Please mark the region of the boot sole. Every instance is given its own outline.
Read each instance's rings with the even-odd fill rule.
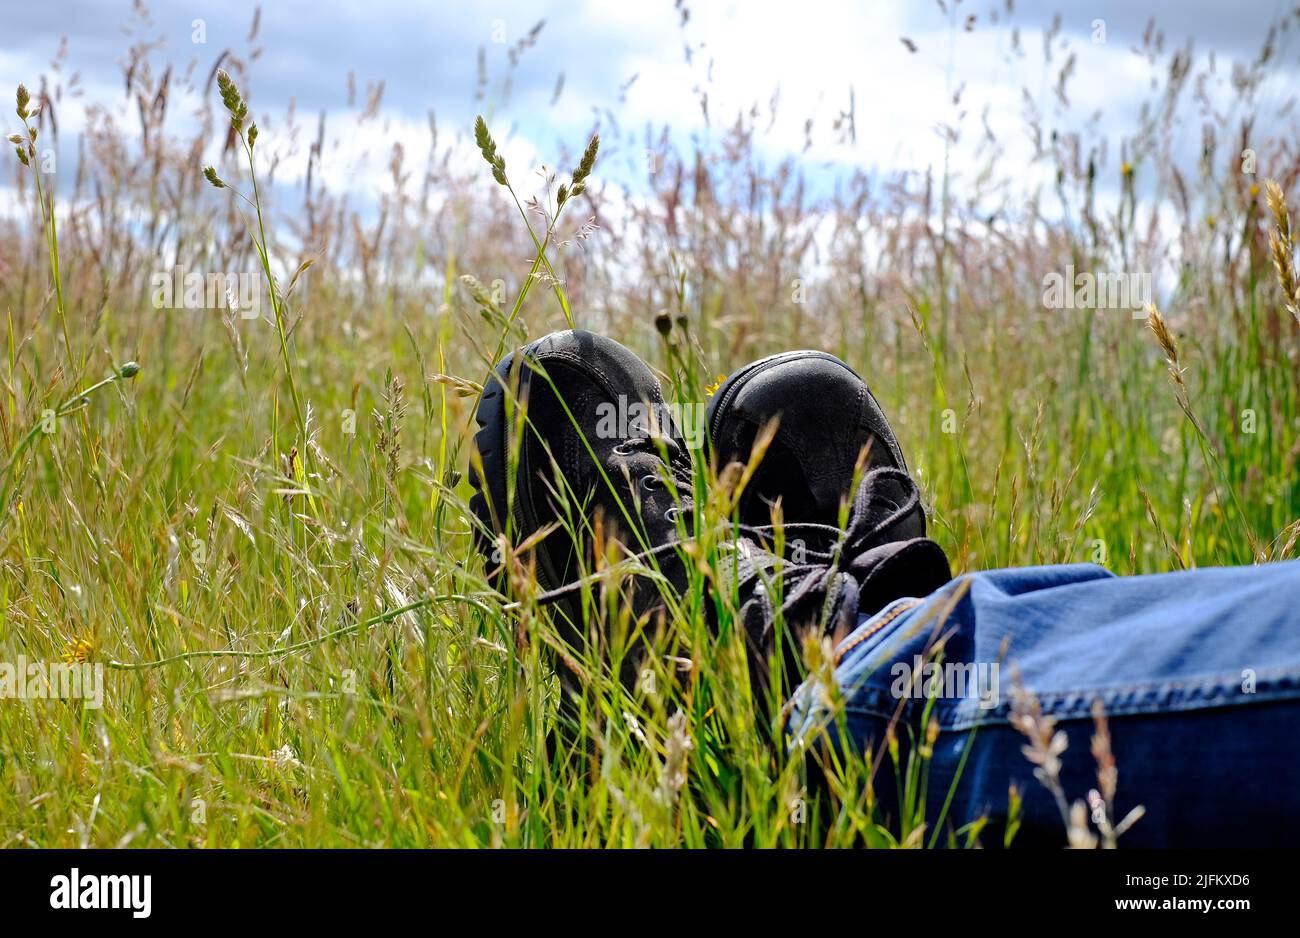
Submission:
[[[505,530],[507,522],[507,491],[508,447],[505,394],[504,390],[514,358],[514,352],[506,355],[493,371],[493,379],[489,381],[475,411],[475,420],[479,428],[474,437],[474,444],[482,464],[482,476],[471,469],[470,479],[474,492],[468,505],[480,524],[475,530],[475,544],[489,565],[489,577],[498,572],[492,566],[495,543],[486,532],[498,533]]]

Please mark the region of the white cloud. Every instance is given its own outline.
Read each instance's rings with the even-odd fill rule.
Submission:
[[[300,182],[306,167],[306,142],[323,107],[329,121],[323,175],[330,186],[354,185],[364,199],[388,190],[387,158],[393,141],[401,141],[411,161],[422,160],[429,142],[425,110],[435,111],[442,134],[460,134],[455,164],[468,167],[477,158],[467,138],[475,110],[493,110],[507,48],[540,18],[548,20],[535,48],[526,53],[515,76],[513,100],[491,122],[517,179],[539,164],[562,165],[558,148],[580,149],[599,109],[611,111],[627,137],[610,139],[605,170],[628,182],[639,182],[636,142],[645,125],[670,127],[679,146],[692,134],[721,135],[739,112],[766,103],[779,88],[779,112],[771,128],[760,118],[759,152],[771,161],[804,151],[806,119],[813,119],[813,138],[802,164],[816,176],[821,168],[940,173],[946,157],[958,175],[974,173],[984,117],[1003,148],[1002,168],[1020,184],[1039,185],[1046,170],[1028,168],[1031,152],[1022,117],[1022,87],[1049,103],[1066,39],[1079,58],[1069,90],[1074,108],[1061,127],[1078,129],[1094,110],[1106,111],[1099,133],[1107,138],[1114,171],[1121,136],[1134,130],[1137,105],[1149,91],[1152,69],[1131,47],[1147,16],[1131,2],[1097,0],[1095,14],[1068,13],[1053,66],[1043,66],[1041,29],[1051,18],[1043,1],[1028,0],[1018,15],[1025,55],[1011,58],[1009,23],[990,24],[983,9],[973,32],[951,26],[934,5],[765,0],[694,3],[684,29],[669,3],[637,4],[603,0],[541,5],[503,0],[489,8],[465,2],[426,3],[406,0],[360,4],[320,0],[310,18],[277,6],[265,7],[259,43],[267,50],[251,66],[251,100],[273,146],[278,119],[291,98],[298,102],[299,144],[277,171],[280,182]],[[123,127],[135,127],[133,104],[124,99],[118,58],[128,41],[118,30],[124,11],[81,3],[73,16],[56,18],[27,7],[0,43],[0,74],[25,77],[33,86],[66,31],[71,45],[64,73],[81,72],[86,96],[59,105],[66,156],[92,102],[110,107]],[[199,82],[226,45],[243,54],[250,12],[207,0],[158,0],[152,5],[155,33],[170,32],[170,42],[158,55],[182,68],[196,55]],[[1201,20],[1218,24],[1200,37],[1203,47],[1230,30],[1227,51],[1243,56],[1273,11],[1241,8],[1231,18],[1198,6],[1198,16],[1171,21],[1170,47],[1179,39],[1172,26],[1194,31]],[[356,112],[345,107],[346,75],[351,68],[363,93],[367,81],[386,81],[384,117],[353,134]],[[848,104],[850,86],[856,95],[857,142],[835,143],[829,125]],[[171,132],[183,136],[194,127],[187,115],[201,102],[183,92],[173,101]],[[484,47],[494,81],[488,102],[475,102],[477,49]],[[959,117],[963,138],[949,153],[935,127]],[[1093,46],[1086,35],[1093,15],[1108,19],[1108,44]],[[193,17],[207,17],[210,39],[201,47],[188,42]],[[706,130],[697,100],[699,88],[708,90],[712,129]],[[1292,73],[1281,71],[1268,95],[1283,101]],[[559,72],[566,73],[566,89],[555,108],[548,104]],[[1177,130],[1194,153],[1200,128],[1193,125]],[[505,27],[506,47],[491,42],[495,19]],[[620,87],[634,75],[639,77],[620,102]],[[899,39],[906,34],[919,48],[911,54]],[[1231,70],[1226,54],[1219,61],[1220,78]],[[688,65],[682,48],[689,42],[695,55]],[[950,99],[963,86],[960,108]],[[1177,10],[1153,1],[1152,9]]]

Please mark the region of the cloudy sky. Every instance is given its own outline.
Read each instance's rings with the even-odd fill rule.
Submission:
[[[805,121],[813,121],[812,144],[802,158],[813,174],[859,167],[870,171],[939,169],[945,153],[937,127],[962,115],[963,143],[953,155],[954,166],[972,165],[985,120],[1013,160],[1029,152],[1022,119],[1022,88],[1049,102],[1057,70],[1071,50],[1077,54],[1070,121],[1104,110],[1099,130],[1115,152],[1149,88],[1153,70],[1136,50],[1149,21],[1154,20],[1170,48],[1191,38],[1198,55],[1215,54],[1225,87],[1231,63],[1255,56],[1271,22],[1295,5],[1281,0],[1018,0],[1010,13],[1004,0],[965,1],[946,13],[935,0],[802,0],[694,0],[686,23],[672,0],[557,0],[553,2],[438,0],[318,0],[264,5],[248,84],[254,115],[269,136],[292,100],[304,125],[324,109],[339,140],[326,166],[327,180],[364,187],[383,185],[382,168],[393,140],[417,154],[429,145],[428,111],[433,110],[443,134],[466,134],[477,111],[488,111],[512,168],[556,160],[562,141],[572,152],[596,125],[608,135],[611,117],[624,132],[669,127],[680,145],[694,135],[717,136],[740,110],[780,95],[779,117],[758,143],[773,160],[805,150]],[[245,55],[254,6],[234,0],[154,0],[145,26],[126,0],[55,0],[45,3],[7,3],[0,43],[0,77],[10,89],[21,80],[36,88],[66,36],[65,80],[76,71],[84,94],[60,103],[65,152],[85,120],[84,107],[93,102],[122,114],[125,127],[135,122],[123,93],[122,61],[132,41],[166,38],[154,59],[205,76],[224,48]],[[362,100],[368,86],[384,81],[383,120],[363,141],[345,133],[361,104],[348,105],[350,71]],[[1279,110],[1294,85],[1300,52],[1295,28],[1279,39],[1274,79],[1263,98]],[[634,179],[645,154],[630,142],[611,149],[604,171]],[[510,100],[500,100],[510,49],[541,19],[546,23],[513,72]],[[853,93],[857,139],[837,141],[831,125]],[[1043,64],[1043,33],[1063,7],[1052,65]],[[486,99],[476,101],[481,48],[491,82]],[[699,88],[708,88],[711,121],[706,124],[698,100]],[[356,169],[368,151],[374,157],[371,177]],[[303,168],[302,155],[283,170],[289,180]],[[1199,141],[1199,127],[1188,127],[1188,141]],[[1104,42],[1096,42],[1097,21],[1104,23]]]

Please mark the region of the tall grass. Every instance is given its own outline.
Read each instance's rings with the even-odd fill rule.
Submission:
[[[1124,574],[1295,557],[1300,510],[1300,360],[1293,280],[1277,279],[1294,255],[1285,201],[1300,172],[1289,140],[1260,135],[1254,92],[1272,54],[1244,67],[1231,127],[1188,91],[1205,63],[1150,46],[1168,72],[1120,164],[1073,134],[1046,135],[1043,101],[1026,108],[1056,186],[989,210],[983,181],[854,175],[830,196],[811,196],[796,159],[767,168],[753,146],[766,114],[743,114],[706,150],[651,136],[655,170],[635,192],[602,178],[601,165],[645,142],[601,125],[600,151],[559,155],[575,172],[522,192],[524,174],[495,163],[490,121],[449,141],[433,122],[426,156],[391,151],[392,187],[369,214],[320,182],[332,147],[321,115],[302,196],[273,178],[296,130],[292,114],[254,134],[238,113],[257,91],[241,53],[223,51],[206,83],[157,69],[143,40],[128,53],[123,75],[141,116],[139,135],[94,117],[73,179],[13,162],[23,222],[0,227],[1,296],[8,322],[0,414],[0,661],[86,655],[108,666],[103,710],[53,700],[0,703],[0,846],[352,846],[919,845],[977,840],[979,829],[924,815],[924,746],[895,766],[889,754],[830,754],[824,780],[810,778],[803,756],[768,744],[779,717],[752,700],[739,636],[705,627],[706,582],[723,560],[712,526],[728,517],[737,480],[700,474],[699,563],[664,625],[632,622],[616,581],[587,595],[601,654],[562,649],[588,677],[579,754],[549,755],[557,637],[518,542],[500,544],[514,582],[505,595],[485,575],[469,510],[472,410],[491,365],[523,339],[572,324],[613,335],[653,363],[678,401],[701,401],[715,376],[783,347],[824,347],[859,368],[894,421],[954,569],[1093,560]],[[1045,310],[1040,282],[1052,270],[1158,270],[1173,247],[1187,261],[1149,326],[1125,310]],[[259,275],[270,307],[256,320],[230,310],[153,309],[150,278],[175,266]],[[1207,125],[1203,158],[1183,166],[1162,129],[1175,116]],[[617,680],[619,664],[647,628],[657,637],[649,678],[630,690]],[[172,103],[186,89],[208,102],[194,137],[178,137]],[[57,74],[23,133],[56,134]],[[875,792],[903,780],[904,817],[882,815]],[[367,133],[383,104],[373,93],[342,133]],[[1252,126],[1261,175],[1241,173],[1241,143]],[[476,145],[492,168],[463,171],[454,154]],[[829,671],[831,650],[817,642],[805,649],[811,672]],[[47,410],[76,418],[33,436]]]

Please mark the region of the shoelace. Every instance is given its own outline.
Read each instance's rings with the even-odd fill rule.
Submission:
[[[796,537],[817,540],[830,545],[828,550],[806,549],[804,562],[781,559],[778,572],[783,600],[779,611],[787,617],[809,608],[815,599],[824,607],[828,596],[833,596],[826,620],[853,623],[860,605],[859,578],[866,579],[875,563],[869,558],[895,542],[889,534],[920,507],[920,493],[914,481],[903,470],[881,467],[866,474],[858,487],[846,530],[820,524],[804,522],[786,524],[782,527],[787,544]],[[761,546],[775,541],[776,526],[724,525],[715,532],[739,534]],[[585,584],[601,579],[600,573],[539,595],[538,602],[545,606],[581,590]],[[679,469],[682,460],[673,457],[686,454],[674,443],[669,447],[671,468],[678,487],[689,485],[690,469],[688,460],[683,474]],[[642,562],[680,547],[673,541],[630,556],[629,560]],[[742,585],[760,574],[763,568],[747,562],[738,572],[737,581]],[[633,438],[625,442],[628,447],[649,445],[650,438]],[[761,581],[755,588],[762,598],[767,592]],[[929,541],[939,558],[943,553]],[[769,607],[769,615],[778,611]]]
[[[808,549],[804,554],[822,564],[829,564],[846,569],[859,557],[885,544],[901,540],[896,529],[920,510],[920,492],[913,479],[905,471],[882,466],[869,472],[861,480],[844,530],[825,525],[810,523],[788,524],[784,526],[788,543],[791,533],[820,537],[821,542],[830,545],[826,550]],[[749,533],[762,537],[776,529],[772,525],[759,528],[748,528]]]
[[[898,530],[920,507],[920,492],[913,479],[903,470],[884,467],[867,472],[858,487],[845,531],[816,524],[785,525],[786,537],[805,531],[835,538],[829,550],[806,550],[804,562],[783,561],[778,572],[783,597],[779,612],[789,620],[820,606],[829,627],[836,623],[854,624],[861,604],[861,589],[876,568],[916,543],[914,538],[898,538]],[[926,542],[930,561],[943,552],[932,542]],[[762,538],[771,528],[748,529],[751,536]],[[760,596],[766,592],[761,581],[755,589]],[[768,608],[769,621],[778,610]],[[941,574],[936,570],[930,579],[938,580]],[[946,558],[942,578],[947,579]]]
[[[734,565],[725,565],[720,575],[737,586],[740,602],[735,624],[744,632],[755,695],[766,696],[774,685],[768,667],[773,651],[786,688],[802,681],[801,658],[794,643],[784,642],[777,648],[776,627],[778,616],[792,629],[817,628],[836,638],[856,628],[860,611],[873,615],[904,596],[924,597],[951,580],[948,561],[938,544],[907,529],[907,518],[920,507],[919,489],[902,470],[882,468],[869,472],[858,486],[846,531],[815,523],[792,523],[782,527],[786,538],[827,538],[829,551],[809,551],[801,564],[759,548],[757,557],[749,542],[761,545],[775,540],[776,526],[720,526],[718,533],[740,533],[733,546],[737,556]],[[605,577],[603,572],[540,595],[537,600],[544,605],[558,601]],[[681,547],[677,542],[669,542],[633,556],[639,562]],[[780,607],[776,608],[772,590],[779,585]],[[783,721],[790,713],[788,701],[782,709]]]

